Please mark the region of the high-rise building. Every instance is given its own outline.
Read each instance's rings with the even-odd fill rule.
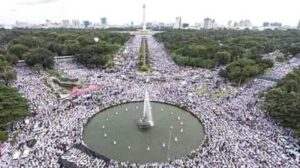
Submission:
[[[65,28],[69,28],[70,27],[70,23],[69,20],[62,20],[62,27]]]
[[[263,27],[269,27],[270,25],[270,23],[268,22],[264,22],[263,25]]]
[[[182,26],[182,28],[188,28],[189,27],[189,23],[183,23]]]
[[[244,22],[244,26],[248,28],[253,26],[252,25],[252,24],[250,20],[245,20]]]
[[[273,22],[269,24],[271,25],[269,26],[278,28],[282,27],[282,23],[277,22]]]
[[[242,20],[238,23],[234,26],[240,29],[251,28],[252,26],[251,21],[246,19],[247,20]]]
[[[210,18],[205,18],[204,21],[204,29],[213,29],[215,26],[215,20]]]
[[[298,29],[300,30],[300,20],[299,20],[297,28]]]
[[[51,20],[47,19],[46,20],[46,26],[49,27],[51,26]]]
[[[102,18],[101,19],[101,25],[106,26],[107,24],[107,19],[108,18],[104,17]]]
[[[72,20],[72,27],[75,28],[81,28],[81,25],[79,20]]]
[[[172,28],[176,29],[180,29],[182,25],[181,21],[182,23],[182,21],[181,17],[176,17],[174,27]]]
[[[84,28],[88,28],[88,27],[91,23],[91,22],[86,20],[84,21],[83,22]]]
[[[271,30],[278,29],[282,29],[282,23],[276,22],[264,22],[263,25],[263,29],[273,29]]]
[[[232,20],[229,20],[227,23],[227,28],[231,28],[232,26]]]

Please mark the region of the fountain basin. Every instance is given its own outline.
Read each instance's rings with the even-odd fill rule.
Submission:
[[[204,139],[204,128],[199,119],[187,111],[172,105],[156,102],[151,102],[154,126],[147,129],[141,129],[137,126],[136,122],[140,120],[141,112],[143,108],[143,102],[134,102],[117,105],[106,109],[92,116],[83,129],[83,140],[85,144],[90,150],[114,160],[135,163],[165,162],[186,156],[192,151],[198,148],[202,143]],[[118,111],[118,115],[114,114]],[[181,120],[177,120],[179,116]],[[104,124],[106,128],[102,128]],[[185,123],[182,126],[181,122]]]

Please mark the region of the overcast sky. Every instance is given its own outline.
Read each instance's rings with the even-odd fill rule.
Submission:
[[[70,19],[89,20],[93,22],[100,22],[100,17],[107,17],[108,24],[124,24],[133,21],[136,25],[142,22],[142,5],[145,1],[147,7],[146,16],[148,22],[158,21],[171,23],[175,21],[175,16],[182,16],[182,21],[192,24],[202,22],[205,17],[210,17],[215,19],[218,24],[226,24],[228,20],[238,21],[242,19],[249,19],[254,25],[260,25],[264,21],[278,21],[286,25],[296,26],[300,18],[300,0],[0,0],[0,24],[14,24],[16,20],[34,23],[44,23],[46,18],[59,23],[62,19]]]

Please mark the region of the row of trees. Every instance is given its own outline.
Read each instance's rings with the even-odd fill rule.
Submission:
[[[112,57],[107,55],[111,55],[119,49],[130,37],[130,35],[126,33],[117,33],[100,30],[81,30],[63,29],[31,30],[17,30],[0,30],[0,53],[11,59],[13,63],[24,59],[28,65],[32,66],[39,64],[46,68],[50,68],[53,64],[54,56],[76,55],[77,61],[86,65],[91,66],[105,65]],[[93,39],[98,38],[98,43]],[[37,55],[41,55],[40,58],[36,57]]]
[[[11,82],[15,80],[16,78],[16,73],[13,67],[14,60],[12,60],[10,56],[6,55],[4,51],[2,51],[4,50],[0,51],[0,143],[7,139],[7,130],[9,127],[11,122],[29,115],[28,106],[27,100],[20,95],[15,88],[10,87]]]
[[[271,117],[272,117],[278,121],[284,126],[290,128],[294,131],[295,135],[300,136],[300,67],[299,69],[295,69],[292,73],[288,74],[285,78],[278,82],[277,86],[268,92],[265,96],[265,100],[263,106],[269,113]]]
[[[141,71],[147,72],[150,71],[150,64],[149,51],[147,39],[146,37],[143,37],[141,43],[140,51],[139,56],[138,65],[138,69]]]
[[[300,53],[300,44],[299,40],[300,36],[300,31],[294,30],[283,31],[279,30],[252,31],[248,30],[225,30],[175,30],[157,34],[155,36],[159,41],[163,42],[165,46],[171,53],[172,57],[177,64],[185,66],[191,66],[205,68],[213,68],[226,65],[226,69],[221,72],[221,75],[225,77],[235,84],[244,83],[254,76],[263,73],[268,68],[274,66],[270,60],[263,60],[262,55],[279,49],[286,57],[280,59],[286,59],[293,55]]]

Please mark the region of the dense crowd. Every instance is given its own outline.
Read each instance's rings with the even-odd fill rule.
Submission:
[[[290,131],[279,126],[264,113],[259,107],[261,99],[260,95],[275,84],[276,82],[256,79],[244,86],[237,88],[231,86],[218,76],[218,72],[199,68],[180,68],[170,59],[162,44],[158,43],[153,37],[147,36],[150,53],[152,72],[148,74],[140,74],[136,68],[141,37],[136,35],[127,45],[122,53],[116,57],[116,66],[115,71],[109,73],[103,70],[88,69],[69,61],[57,62],[56,69],[63,71],[72,78],[77,78],[81,83],[90,84],[101,84],[105,87],[97,93],[91,93],[84,96],[74,97],[64,100],[59,100],[45,84],[46,73],[38,74],[27,67],[21,66],[16,68],[18,79],[14,84],[29,101],[31,105],[31,111],[34,115],[16,123],[11,129],[10,138],[15,141],[8,147],[8,151],[0,159],[0,167],[60,167],[58,161],[60,156],[67,151],[75,143],[82,143],[82,132],[83,126],[91,116],[103,109],[112,105],[130,101],[143,100],[145,90],[149,91],[150,99],[185,107],[199,118],[205,126],[206,137],[203,145],[191,152],[188,156],[174,160],[169,163],[150,163],[146,165],[140,165],[132,163],[113,161],[109,163],[108,167],[119,167],[123,166],[142,167],[152,166],[159,167],[273,167],[298,167],[300,160],[300,149],[298,140],[290,135]],[[294,58],[288,62],[277,65],[265,75],[278,79],[282,78],[295,67],[300,66],[300,58]],[[228,88],[230,92],[224,99],[215,99],[213,95]],[[200,87],[207,87],[207,92],[198,95],[195,90]],[[91,160],[83,153],[76,156],[80,159]],[[32,139],[36,140],[36,144],[30,144]]]

